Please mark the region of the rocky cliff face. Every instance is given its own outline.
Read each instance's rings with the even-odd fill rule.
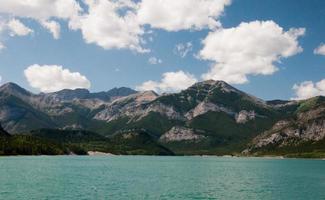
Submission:
[[[256,115],[255,111],[249,111],[243,110],[241,111],[235,116],[237,124],[238,123],[245,123],[250,120],[254,120],[256,116]]]
[[[320,101],[307,110],[299,111],[292,117],[287,119],[278,121],[272,128],[259,135],[255,138],[253,140],[247,149],[245,149],[243,153],[251,153],[261,151],[266,148],[281,148],[293,146],[298,146],[307,142],[317,142],[325,139],[325,103],[321,99]],[[308,101],[314,101],[313,99]]]
[[[106,104],[104,108],[99,111],[94,117],[94,119],[110,122],[110,121],[115,120],[122,117],[128,117],[133,119],[136,120],[136,118],[140,118],[144,116],[149,112],[150,108],[148,108],[147,104],[152,101],[156,99],[158,95],[152,91],[148,91],[144,92],[140,92],[136,94],[130,95],[129,96],[117,99],[110,103]]]
[[[204,114],[208,112],[224,112],[230,115],[235,115],[235,113],[229,108],[224,107],[220,105],[215,104],[210,102],[205,101],[201,101],[196,107],[185,114],[185,117],[189,120],[191,120],[196,117]]]
[[[161,136],[159,140],[166,143],[171,142],[189,141],[193,141],[196,142],[202,140],[203,140],[207,137],[201,134],[198,134],[198,131],[194,131],[193,129],[177,126],[174,127],[171,128],[171,129]],[[201,132],[202,134],[202,131]]]

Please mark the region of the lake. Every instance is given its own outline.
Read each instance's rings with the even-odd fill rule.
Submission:
[[[25,156],[18,157],[0,157],[0,199],[25,199],[29,200],[54,199],[67,199],[71,200],[94,199],[206,199],[261,199],[265,200],[270,199],[325,199],[325,160],[288,159],[246,158],[206,157],[193,156],[189,157],[128,156]]]

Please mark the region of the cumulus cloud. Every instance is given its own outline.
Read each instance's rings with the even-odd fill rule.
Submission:
[[[71,30],[80,30],[86,43],[93,43],[105,49],[117,48],[118,49],[127,48],[139,52],[146,52],[149,51],[141,47],[142,40],[141,36],[144,32],[143,28],[138,22],[135,12],[137,4],[130,0],[120,0],[116,1],[108,0],[84,0],[83,2],[88,9],[84,11],[80,6],[77,0],[34,0],[30,1],[12,0],[2,0],[0,6],[0,13],[22,18],[29,18],[35,20],[52,34],[56,40],[60,37],[60,31],[61,27],[58,19],[67,21]]]
[[[39,20],[43,20],[48,19],[54,17],[58,18],[67,19],[72,17],[76,15],[79,11],[81,9],[78,3],[74,0],[29,0],[25,1],[17,0],[1,0],[0,11],[2,13],[7,13],[15,16],[22,17],[26,17]]]
[[[148,63],[152,65],[155,65],[163,63],[162,62],[162,60],[158,58],[154,57],[150,57],[148,60]]]
[[[320,55],[324,55],[325,57],[325,44],[323,44],[319,45],[314,51],[314,54]]]
[[[54,36],[54,37],[58,37],[57,32],[54,34],[54,25],[56,29],[60,28],[57,21],[49,20],[53,18],[67,20],[71,20],[76,17],[81,10],[81,8],[78,3],[74,0],[30,0],[26,1],[18,0],[1,0],[0,9],[0,13],[7,14],[11,16],[24,18],[28,18],[33,19],[39,22],[42,26],[50,31]]]
[[[152,27],[162,29],[169,31],[176,31],[190,29],[197,30],[205,28],[213,29],[221,25],[217,20],[222,14],[224,10],[225,6],[230,5],[231,1],[229,0],[154,0],[142,0],[139,6],[138,15],[139,21],[143,24],[148,24]]]
[[[247,23],[241,23],[238,27],[224,29],[220,29],[210,32],[207,37],[203,40],[203,49],[199,52],[199,56],[201,59],[213,61],[214,63],[208,73],[202,75],[203,80],[204,79],[224,80],[230,83],[239,84],[246,83],[248,80],[247,75],[271,75],[279,69],[274,65],[282,60],[282,58],[287,58],[299,53],[303,50],[299,45],[298,38],[306,33],[304,28],[291,28],[290,30],[286,31],[273,21],[255,21]]]
[[[82,75],[78,72],[72,72],[68,69],[64,69],[62,66],[54,65],[41,65],[35,64],[28,67],[24,70],[24,74],[27,80],[31,87],[38,89],[42,92],[53,92],[58,91],[63,89],[90,88],[90,81],[86,77]]]
[[[295,92],[296,97],[292,98],[294,100],[298,100],[310,98],[316,96],[325,96],[325,79],[323,79],[318,82],[315,83],[311,81],[305,81],[299,84],[295,84],[293,87],[293,89]]]
[[[16,19],[12,19],[7,23],[9,24],[7,24],[10,31],[11,32],[10,35],[13,36],[17,35],[18,36],[25,36],[29,34],[33,33],[33,30],[24,25],[20,20]]]
[[[70,24],[70,27],[75,30],[80,29],[82,33],[84,40],[88,43],[93,43],[106,49],[116,48],[119,49],[125,48],[137,51],[142,53],[144,52],[148,52],[148,50],[141,47],[141,37],[144,33],[143,29],[138,22],[135,12],[136,4],[131,1],[127,0],[122,1],[94,0],[87,0],[85,2],[88,7],[88,13],[84,14],[78,18],[74,19]]]
[[[192,51],[193,47],[192,43],[190,42],[186,42],[188,43],[182,43],[176,44],[174,50],[173,49],[174,54],[179,56],[183,58],[187,56],[188,53]]]
[[[136,87],[137,90],[141,91],[152,90],[160,93],[163,92],[176,92],[185,89],[194,84],[198,80],[192,74],[182,71],[178,71],[176,72],[167,72],[162,75],[162,77],[161,81],[152,81],[152,80],[144,82],[144,83]]]
[[[84,7],[80,6],[79,1],[75,0],[29,0],[25,1],[19,0],[1,0],[0,9],[0,14],[13,17],[22,18],[27,18],[35,20],[52,34],[55,39],[59,39],[61,26],[59,22],[64,21],[68,22],[70,30],[80,30],[84,40],[87,43],[95,44],[105,49],[129,49],[136,52],[145,53],[151,51],[143,46],[146,42],[144,35],[153,31],[149,28],[157,28],[169,31],[190,30],[199,30],[205,28],[214,29],[220,26],[219,18],[222,14],[225,7],[231,3],[231,0],[159,0],[155,1],[151,0],[142,0],[138,1],[130,0],[82,0]]]

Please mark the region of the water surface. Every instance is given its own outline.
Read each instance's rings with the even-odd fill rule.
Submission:
[[[145,156],[104,156],[100,157],[80,156],[57,156],[53,157],[45,156],[31,156],[29,157],[0,157],[0,199],[26,199],[30,200],[51,199],[68,199],[72,200],[91,199],[209,199],[265,199],[325,199],[325,161],[321,160],[287,159],[243,158],[201,157],[167,157]]]

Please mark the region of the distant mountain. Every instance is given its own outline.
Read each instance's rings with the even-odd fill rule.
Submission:
[[[129,88],[123,87],[119,88],[114,88],[106,92],[103,92],[91,93],[86,89],[74,89],[76,90],[65,89],[57,92],[45,94],[42,94],[48,98],[53,98],[57,99],[61,101],[70,101],[76,99],[98,99],[104,101],[109,101],[113,100],[117,98],[127,96],[136,93],[136,91]]]
[[[2,93],[9,94],[14,96],[21,97],[23,98],[27,96],[31,96],[33,94],[28,91],[24,89],[18,85],[14,83],[8,82],[10,83],[3,84],[0,88],[0,92]]]
[[[115,88],[106,92],[92,93],[85,89],[81,89],[69,90],[67,89],[52,93],[46,93],[34,94],[22,88],[14,83],[8,83],[0,86],[0,121],[4,124],[5,129],[13,133],[16,133],[28,131],[40,128],[83,128],[92,122],[88,115],[95,109],[112,101],[118,98],[136,93],[137,92],[129,88]],[[95,121],[94,124],[98,124]]]
[[[57,92],[50,93],[46,93],[34,94],[24,89],[18,85],[14,83],[8,82],[10,83],[3,84],[0,88],[0,93],[9,94],[13,96],[19,97],[23,99],[30,97],[38,98],[48,98],[55,99],[59,101],[71,101],[75,99],[98,99],[104,101],[110,101],[120,97],[122,97],[137,93],[138,92],[134,90],[126,87],[114,88],[105,92],[90,93],[87,89],[73,89],[75,90],[68,89],[64,89]]]
[[[324,121],[322,117],[325,101],[323,96],[301,101],[285,101],[281,100],[265,101],[243,92],[222,81],[209,80],[197,83],[179,93],[165,94],[159,95],[152,91],[138,92],[128,88],[115,88],[106,92],[91,93],[86,89],[67,90],[51,93],[33,94],[13,83],[6,84],[0,87],[0,121],[6,130],[16,134],[23,133],[44,128],[67,130],[91,130],[112,141],[127,142],[126,138],[116,136],[129,131],[142,138],[156,147],[161,150],[160,147],[166,148],[166,155],[169,150],[176,154],[237,154],[243,151],[247,155],[260,155],[272,152],[262,146],[260,141],[269,140],[270,135],[276,133],[282,137],[283,133],[278,131],[279,124],[287,124],[282,126],[290,131],[284,133],[290,136],[291,130],[308,130],[303,133],[308,136],[294,138],[300,142],[306,141],[306,138],[314,138],[313,134],[319,134],[317,142],[324,138]],[[277,150],[284,145],[272,142],[272,144]],[[143,140],[136,140],[132,144],[135,148]],[[305,115],[310,116],[308,120],[304,120]],[[292,153],[298,149],[292,147]],[[315,140],[307,140],[312,143]]]

